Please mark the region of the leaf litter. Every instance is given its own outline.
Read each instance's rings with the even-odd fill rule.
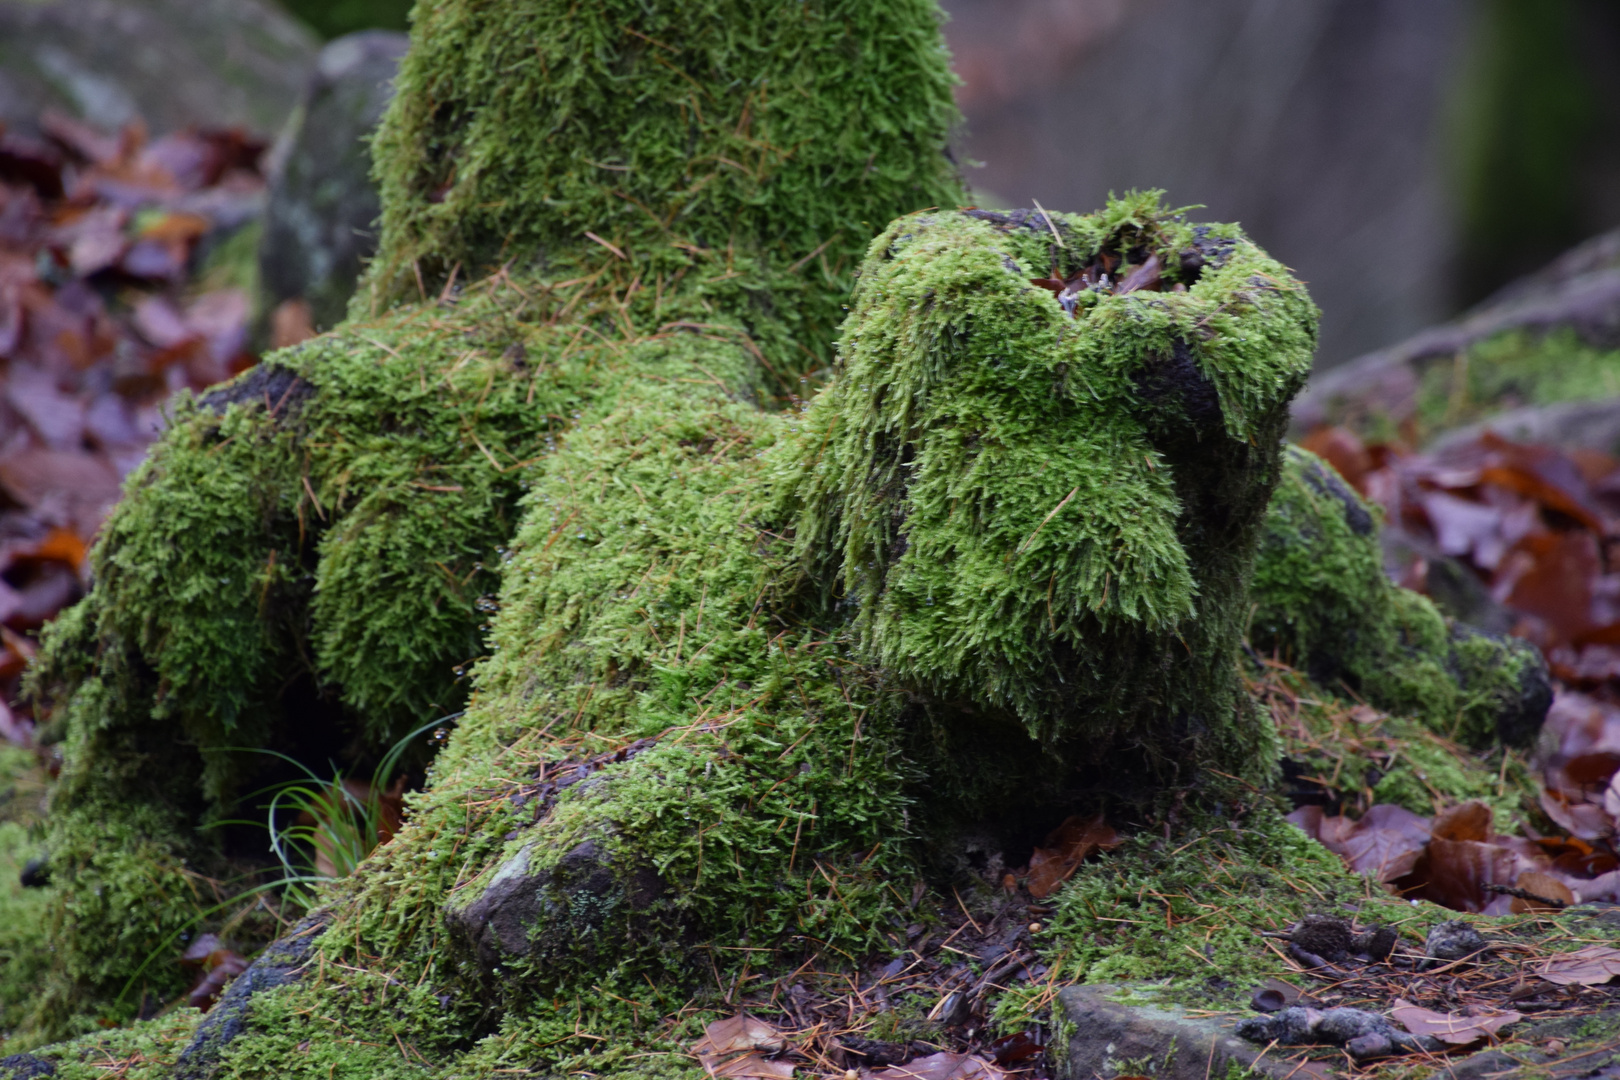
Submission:
[[[1432,820],[1391,806],[1369,806],[1355,819],[1303,806],[1290,819],[1346,860],[1399,894],[1487,915],[1558,909],[1574,903],[1620,900],[1620,698],[1620,553],[1620,459],[1598,452],[1510,442],[1490,432],[1419,455],[1390,444],[1367,445],[1343,428],[1320,428],[1302,443],[1328,460],[1362,494],[1383,508],[1395,572],[1406,586],[1426,593],[1461,574],[1480,615],[1541,648],[1554,680],[1554,697],[1533,762],[1541,815],[1527,815],[1515,837],[1491,831],[1487,806],[1451,807]]]
[[[111,134],[47,110],[35,136],[0,128],[0,534],[0,738],[33,751],[52,778],[62,764],[57,747],[36,744],[32,706],[15,703],[22,674],[36,650],[31,634],[81,596],[88,586],[87,551],[127,477],[165,425],[164,404],[178,390],[200,391],[255,364],[249,344],[251,303],[244,274],[252,223],[261,216],[266,198],[265,141],[238,130],[183,130],[152,139],[139,121]],[[196,976],[184,1002],[205,1012],[249,962],[212,934],[201,934],[176,959]]]
[[[38,120],[38,137],[0,128],[0,362],[5,366],[0,398],[0,683],[0,738],[29,747],[35,719],[27,706],[14,705],[18,679],[33,650],[26,636],[80,597],[87,585],[85,554],[126,477],[164,426],[163,403],[179,389],[198,391],[250,367],[257,359],[249,350],[250,295],[229,271],[229,245],[263,210],[267,186],[261,163],[267,143],[239,130],[183,130],[151,139],[139,121],[110,134],[48,109]]]

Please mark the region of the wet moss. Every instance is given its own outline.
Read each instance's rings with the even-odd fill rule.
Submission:
[[[436,293],[458,266],[463,281],[506,266],[559,279],[605,274],[628,301],[633,279],[648,303],[676,289],[710,297],[742,322],[781,376],[826,365],[852,273],[871,235],[899,213],[962,201],[945,139],[957,115],[949,92],[953,82],[933,0],[906,0],[878,5],[839,0],[787,5],[769,0],[708,0],[667,9],[624,0],[581,6],[562,0],[515,6],[456,3],[419,10],[393,102],[373,143],[383,202],[379,253],[355,303],[366,309]]]
[[[126,993],[175,993],[174,936],[205,915],[198,885],[261,860],[209,829],[268,778],[263,748],[362,769],[405,730],[464,709],[394,839],[320,897],[328,924],[300,978],[253,995],[248,1023],[210,1065],[220,1076],[486,1074],[498,1069],[696,1075],[684,1046],[749,983],[816,956],[850,964],[899,947],[906,918],[953,864],[949,828],[1012,798],[1066,813],[1078,783],[1114,771],[1201,781],[1206,803],[1269,779],[1278,744],[1235,669],[1252,563],[1277,470],[1285,406],[1307,371],[1316,314],[1302,288],[1231,226],[1194,227],[1149,194],[1114,201],[1098,215],[962,214],[943,144],[953,112],[933,4],[711,2],[652,11],[618,0],[583,11],[545,0],[523,7],[448,2],[423,10],[377,152],[385,196],[383,250],[350,322],[198,401],[185,401],[93,553],[96,588],[52,630],[32,682],[65,729],[68,764],[51,818],[53,989],[32,1024],[38,1038],[135,1011]],[[1177,976],[1144,890],[1225,887],[1282,915],[1349,880],[1263,808],[1201,821],[1193,850],[1135,846],[1068,887],[1050,943],[1069,971],[1106,973],[1094,900],[1142,915],[1137,968]],[[1028,280],[1106,255],[1140,266],[1157,257],[1166,291],[1081,291],[1073,311]],[[832,357],[832,330],[857,256],[881,222],[898,218],[869,249],[831,388],[806,409],[766,410]],[[1244,971],[1236,929],[1184,962]],[[1201,935],[1204,909],[1171,912]]]

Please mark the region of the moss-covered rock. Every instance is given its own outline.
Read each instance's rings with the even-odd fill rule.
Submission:
[[[460,713],[398,832],[350,877],[326,886],[297,946],[276,945],[185,1055],[188,1076],[489,1074],[512,1068],[669,1076],[697,1071],[682,1051],[704,1013],[683,1006],[712,981],[711,1006],[818,955],[843,965],[894,952],[975,855],[1027,846],[1069,813],[1110,800],[1134,821],[1194,802],[1200,867],[1238,857],[1233,887],[1259,889],[1279,914],[1310,902],[1295,880],[1349,887],[1335,863],[1292,834],[1259,794],[1278,757],[1274,728],[1245,692],[1235,665],[1288,403],[1307,371],[1316,314],[1303,288],[1231,226],[1194,226],[1147,194],[1087,215],[962,211],[943,149],[952,107],[933,3],[741,0],[685,5],[516,5],[424,5],[378,150],[386,202],[383,252],[348,323],[197,401],[183,401],[94,552],[95,589],[50,632],[32,685],[53,704],[68,758],[50,818],[53,971],[26,1038],[54,1037],[177,994],[179,936],[224,923],[251,946],[248,887],[264,881],[264,834],[232,822],[295,763],[364,770],[406,731]],[[1126,857],[1070,887],[1115,903],[1156,875],[1204,872],[1142,834]],[[831,332],[860,248],[871,242],[830,387],[806,405],[786,396],[834,353]],[[1052,953],[1100,961],[1091,909],[1064,900]],[[1106,969],[1179,976],[1182,957],[1163,950]],[[1249,928],[1224,936],[1217,963],[1239,975]],[[1303,879],[1253,867],[1299,859]]]
[[[676,463],[748,468],[780,423],[757,408],[827,356],[841,292],[872,229],[898,213],[959,197],[943,145],[954,111],[932,3],[785,5],[755,1],[649,12],[637,3],[598,5],[587,12],[452,5],[424,11],[378,151],[388,216],[375,298],[427,281],[441,301],[391,310],[274,358],[227,389],[175,406],[170,432],[136,475],[95,551],[93,596],[53,627],[32,684],[51,701],[68,760],[53,808],[49,846],[57,884],[55,977],[33,1027],[59,1033],[93,1015],[129,1016],[145,991],[166,998],[184,985],[172,958],[180,937],[264,864],[263,834],[227,823],[254,808],[249,792],[291,775],[282,758],[361,772],[404,732],[461,705],[460,668],[491,649],[484,637],[513,536],[525,514],[546,534],[546,510],[519,507],[524,490],[602,482],[591,436],[610,439],[656,473],[618,470],[615,489],[663,523],[649,534],[628,505],[594,508],[569,524],[568,542],[533,544],[563,604],[522,593],[523,646],[569,642],[632,562],[645,577],[668,550],[711,564],[705,531],[738,547],[713,595],[693,593],[693,628],[729,625],[754,602],[759,565],[735,518],[694,519],[674,489]],[[582,647],[554,660],[555,679],[490,663],[481,679],[534,687],[531,715],[605,682],[578,725],[618,733],[651,668],[637,663],[637,642],[662,640],[645,594],[602,626],[591,667],[577,668]],[[550,565],[596,525],[658,544],[617,559],[581,558],[574,576]],[[768,667],[765,628],[745,614],[744,656]],[[456,174],[455,192],[424,186],[423,166]],[[732,651],[719,642],[702,661],[723,681]],[[576,455],[544,468],[565,429]],[[527,102],[555,104],[543,122]]]
[[[1506,287],[1456,320],[1318,375],[1296,405],[1294,423],[1297,434],[1327,423],[1345,425],[1370,440],[1394,440],[1417,447],[1438,434],[1514,409],[1620,397],[1620,232],[1609,232],[1576,247],[1542,269]],[[1548,440],[1563,443],[1566,433],[1556,433]]]
[[[1427,598],[1392,584],[1383,572],[1377,534],[1378,516],[1325,462],[1299,447],[1287,448],[1282,480],[1269,511],[1256,569],[1248,638],[1254,647],[1303,668],[1321,686],[1358,695],[1382,710],[1419,719],[1441,734],[1479,749],[1500,743],[1522,747],[1533,741],[1552,698],[1547,672],[1539,653],[1526,643],[1477,631],[1443,616]]]
[[[845,596],[859,642],[872,658],[940,703],[1015,718],[1035,740],[1071,763],[1106,761],[1117,771],[1129,746],[1156,780],[1189,780],[1206,765],[1263,779],[1275,754],[1264,727],[1250,713],[1233,668],[1257,533],[1275,478],[1287,403],[1308,372],[1317,315],[1302,287],[1233,228],[1193,228],[1146,196],[1123,199],[1092,218],[1040,213],[920,215],[896,223],[873,243],[842,340],[839,379],[811,406],[802,452],[790,462],[799,554],[816,589]],[[1165,267],[1153,291],[1078,285],[1057,296],[1030,280],[1075,281],[1100,264],[1126,280],[1136,267]]]

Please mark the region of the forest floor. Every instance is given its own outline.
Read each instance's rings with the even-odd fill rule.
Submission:
[[[1284,920],[1263,928],[1276,975],[1254,983],[1249,1018],[1347,1007],[1388,1014],[1409,1034],[1438,1041],[1394,1068],[1439,1068],[1442,1055],[1488,1046],[1516,1030],[1538,1031],[1536,1066],[1552,1076],[1619,1075],[1606,1062],[1620,1046],[1619,917],[1620,894],[1620,561],[1620,458],[1506,441],[1487,432],[1431,453],[1394,442],[1368,445],[1343,428],[1320,428],[1303,440],[1384,512],[1391,571],[1404,585],[1463,606],[1486,628],[1518,635],[1542,649],[1557,691],[1540,743],[1530,754],[1498,753],[1496,788],[1463,796],[1439,782],[1417,800],[1380,801],[1380,781],[1423,740],[1450,756],[1467,753],[1353,700],[1320,701],[1305,679],[1275,658],[1251,657],[1252,692],[1271,709],[1289,751],[1292,821],[1390,894],[1481,916],[1520,914],[1518,921],[1491,924],[1487,949],[1437,959],[1432,941],[1399,931],[1380,944],[1374,924],[1310,929]],[[86,552],[126,477],[162,429],[164,402],[178,390],[196,391],[252,367],[253,246],[264,193],[263,144],[236,133],[178,133],[150,140],[137,128],[110,137],[61,117],[45,117],[43,141],[0,132],[0,531],[0,736],[33,763],[14,779],[10,820],[34,821],[60,761],[16,692],[40,628],[86,589]],[[1117,848],[1121,838],[1101,819],[1062,822],[1023,865],[906,931],[895,959],[864,973],[809,967],[757,990],[721,989],[738,1016],[714,1023],[692,1051],[715,1076],[787,1080],[797,1068],[881,1080],[990,1080],[1013,1072],[1037,1080],[1064,1071],[1054,1026],[1015,1021],[1054,1010],[1062,985],[1032,940],[1053,913],[1052,894],[1088,858]],[[1295,1070],[1365,1067],[1343,1051],[1276,1050]],[[1534,785],[1533,804],[1513,803],[1515,777]],[[1522,1067],[1502,1058],[1497,1073]]]

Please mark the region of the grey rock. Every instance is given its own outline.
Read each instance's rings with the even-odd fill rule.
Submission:
[[[607,847],[588,839],[570,850],[548,870],[533,865],[538,843],[527,844],[500,866],[475,898],[461,906],[448,908],[444,917],[450,932],[474,957],[486,974],[498,974],[505,962],[526,958],[554,961],[598,950],[600,933],[610,920],[623,924],[626,915],[646,915],[662,901],[667,887],[651,867],[626,867],[618,864]]]
[[[1437,960],[1448,962],[1465,958],[1483,952],[1489,945],[1476,929],[1465,921],[1449,920],[1435,925],[1429,931],[1426,939],[1425,950],[1428,956]]]
[[[316,943],[328,923],[325,915],[316,914],[301,920],[289,934],[271,943],[247,969],[230,984],[218,1002],[199,1026],[191,1042],[180,1054],[171,1073],[173,1080],[210,1080],[219,1072],[221,1056],[227,1046],[251,1026],[252,998],[257,994],[299,979],[303,967],[312,957]]]
[[[380,212],[379,196],[371,176],[371,156],[366,141],[392,97],[392,81],[409,41],[406,34],[386,31],[363,31],[334,40],[323,49],[300,105],[272,152],[270,196],[259,254],[260,277],[268,308],[294,297],[308,300],[315,329],[325,330],[342,320],[362,265],[375,249],[374,224]]]
[[[155,134],[190,126],[241,127],[262,134],[278,131],[292,110],[315,62],[318,44],[313,34],[279,6],[266,0],[0,0],[0,119],[12,130],[30,131],[43,109],[56,108],[110,131],[141,118]]]
[[[1239,1037],[1231,1021],[1208,1017],[1190,1017],[1178,1006],[1114,1001],[1126,987],[1099,984],[1072,986],[1059,993],[1059,1005],[1066,1020],[1075,1026],[1065,1054],[1053,1056],[1055,1080],[1106,1080],[1124,1073],[1127,1062],[1160,1080],[1200,1080],[1228,1075],[1230,1066],[1253,1071],[1252,1076],[1322,1080],[1331,1073],[1318,1063],[1291,1061]]]
[[[1451,364],[1456,355],[1471,345],[1512,329],[1539,333],[1567,327],[1588,344],[1602,348],[1620,347],[1620,234],[1620,230],[1596,237],[1565,254],[1542,270],[1504,288],[1451,323],[1434,327],[1389,347],[1373,352],[1316,376],[1293,405],[1292,434],[1299,436],[1324,423],[1353,422],[1359,416],[1382,414],[1397,421],[1411,415],[1420,380],[1431,364]]]

